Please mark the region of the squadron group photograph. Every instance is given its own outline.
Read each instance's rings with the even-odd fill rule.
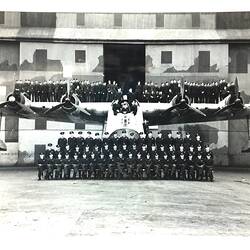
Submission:
[[[98,7],[95,0],[89,5],[73,0],[72,5],[68,4],[65,8],[46,2],[48,9],[27,5],[0,9],[0,234],[9,238],[39,238],[41,243],[47,237],[74,239],[80,238],[152,236],[173,237],[238,237],[249,240],[250,232],[250,18],[250,7],[238,8],[206,8],[201,4],[192,9],[189,5],[179,9],[175,3],[160,1],[140,9],[136,2],[131,12],[129,2],[117,7],[103,3]]]

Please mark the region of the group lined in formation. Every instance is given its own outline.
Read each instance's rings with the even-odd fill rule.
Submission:
[[[184,138],[181,136],[182,132],[177,132],[175,139],[169,131],[165,137],[160,131],[155,138],[151,130],[147,135],[140,133],[138,139],[134,133],[131,133],[127,136],[125,129],[120,137],[115,133],[110,136],[106,131],[102,138],[98,132],[93,137],[90,131],[85,138],[80,130],[75,137],[74,131],[70,131],[70,135],[67,139],[63,131],[54,149],[50,143],[45,151],[40,153],[38,161],[38,180],[45,179],[45,180],[58,179],[99,179],[152,180],[156,179],[163,180],[173,179],[184,180],[213,181],[213,155],[210,150],[209,145],[205,145],[198,134],[193,138],[187,131]]]
[[[172,80],[168,82],[159,83],[149,82],[145,82],[143,85],[140,81],[136,84],[134,89],[130,89],[126,91],[120,87],[120,84],[114,81],[102,82],[101,81],[91,82],[87,80],[82,81],[75,79],[69,80],[70,86],[70,92],[76,94],[81,102],[111,102],[115,99],[119,99],[122,94],[127,94],[131,95],[140,102],[169,103],[173,97],[180,93],[181,80]],[[53,81],[50,80],[42,82],[29,80],[16,80],[15,89],[25,93],[29,99],[35,102],[60,102],[61,98],[67,91],[67,80]],[[185,90],[185,94],[189,97],[191,102],[200,103],[217,103],[226,97],[230,92],[231,83],[225,82],[227,81],[223,79],[218,81],[204,82],[190,82],[186,81],[184,82]]]

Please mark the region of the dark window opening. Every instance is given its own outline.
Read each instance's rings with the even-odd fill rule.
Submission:
[[[156,14],[156,27],[162,27],[160,28],[164,27],[164,14],[158,14],[160,13]]]
[[[198,68],[198,72],[210,72],[210,51],[199,51]]]
[[[248,54],[243,51],[239,51],[236,56],[236,73],[248,73]]]
[[[47,124],[46,119],[42,118],[39,118],[35,119],[35,130],[46,130],[47,128]]]
[[[145,45],[135,44],[137,45],[131,44],[104,44],[104,81],[107,82],[110,80],[111,82],[116,81],[125,93],[130,88],[135,89],[135,88],[139,80],[142,85],[145,81]]]
[[[56,26],[56,13],[50,13],[26,12],[22,12],[21,15],[21,26],[24,27],[44,27],[55,28]]]
[[[84,130],[85,128],[85,124],[83,123],[75,123],[75,130]]]
[[[33,57],[33,61],[35,66],[35,70],[39,71],[43,71],[47,69],[47,50],[43,49],[37,49],[34,54]]]
[[[85,25],[85,13],[77,13],[77,25],[83,25],[81,26]]]
[[[85,63],[86,61],[86,54],[85,50],[75,50],[75,63]]]
[[[5,17],[5,14],[2,10],[0,13],[0,24],[4,24],[5,23],[5,19],[4,21]]]
[[[192,13],[192,27],[196,28],[194,27],[200,27],[200,13]]]
[[[241,44],[230,44],[229,47],[229,59],[230,57],[229,66],[229,73],[248,73],[248,59],[249,49],[249,45]]]
[[[164,64],[171,64],[172,62],[172,51],[162,51],[161,54],[161,63]]]
[[[249,29],[250,27],[250,12],[220,12],[216,13],[216,29]]]
[[[19,119],[18,117],[10,116],[6,116],[5,119],[5,142],[18,142],[18,134],[19,128],[18,130],[19,124]]]
[[[118,13],[117,13],[115,14],[114,15],[114,26],[118,27],[122,27],[122,14]]]

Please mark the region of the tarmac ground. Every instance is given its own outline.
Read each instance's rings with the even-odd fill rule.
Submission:
[[[44,237],[53,235],[59,237],[118,235],[129,236],[143,235],[196,236],[250,236],[250,172],[215,172],[215,182],[169,181],[109,181],[97,180],[37,181],[37,172],[33,170],[25,171],[19,170],[0,171],[0,235],[4,236],[19,235],[31,235]]]

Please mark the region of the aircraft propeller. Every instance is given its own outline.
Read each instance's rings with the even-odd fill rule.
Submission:
[[[188,100],[185,97],[185,86],[182,78],[180,88],[181,100],[176,104],[172,106],[163,112],[163,114],[164,116],[168,114],[172,111],[177,109],[182,110],[190,110],[197,114],[201,116],[206,117],[206,114],[188,104]],[[178,98],[179,97],[175,98],[178,99]]]
[[[14,109],[18,109],[18,112],[21,113],[23,113],[19,111],[24,111],[24,113],[28,114],[33,116],[37,114],[30,108],[22,103],[22,100],[26,100],[25,99],[20,92],[16,91],[13,91],[15,92],[8,96],[7,101],[0,104],[0,109],[6,107],[6,106]]]
[[[64,108],[65,110],[72,111],[72,107],[74,110],[75,111],[77,111],[84,114],[84,115],[91,116],[91,114],[85,109],[80,107],[70,100],[72,96],[74,100],[75,99],[77,98],[73,95],[70,95],[70,83],[68,80],[67,87],[67,91],[64,98],[65,98],[63,102],[51,108],[43,113],[45,115],[47,115],[61,108]]]

